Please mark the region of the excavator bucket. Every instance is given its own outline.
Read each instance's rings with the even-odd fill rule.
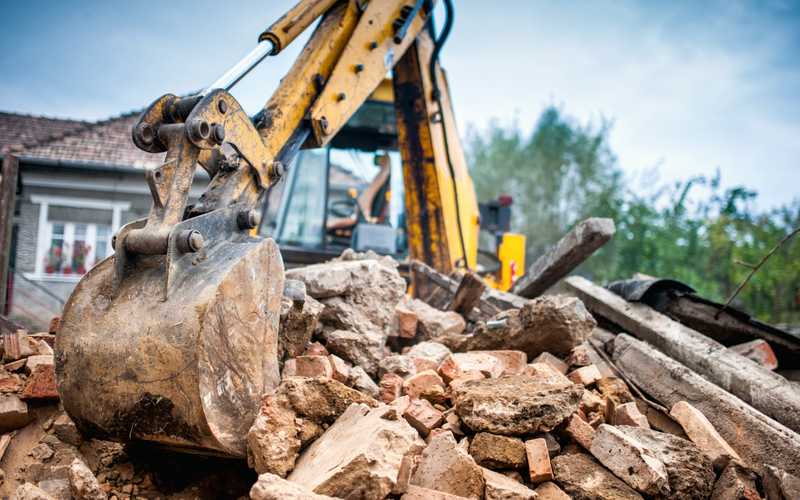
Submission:
[[[121,229],[116,242],[117,252],[84,275],[66,304],[56,342],[58,389],[65,409],[83,433],[96,437],[123,441],[145,440],[181,450],[240,457],[245,456],[245,437],[259,407],[260,397],[278,384],[277,332],[284,277],[283,265],[277,245],[270,239],[254,238],[236,228],[236,211],[223,209],[178,223],[172,234],[194,229],[202,232],[210,243],[196,252],[180,253],[175,250],[173,237],[167,255],[127,255],[120,250],[120,238],[144,226],[143,220],[132,223]]]

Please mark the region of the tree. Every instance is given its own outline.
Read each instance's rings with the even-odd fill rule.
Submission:
[[[765,213],[758,213],[752,208],[756,193],[743,187],[722,190],[719,173],[712,178],[696,177],[660,187],[649,194],[641,194],[628,187],[608,142],[609,124],[604,121],[599,127],[583,126],[567,118],[558,109],[550,107],[543,112],[532,133],[526,136],[517,125],[505,129],[492,122],[485,132],[470,131],[466,140],[468,158],[478,195],[482,200],[509,193],[514,199],[513,229],[526,235],[528,241],[526,259],[530,263],[578,222],[590,216],[611,217],[617,224],[617,234],[613,240],[576,271],[600,283],[628,278],[637,272],[680,280],[694,287],[705,297],[724,302],[759,259],[787,234],[800,225],[800,201]],[[800,242],[788,242],[755,275],[734,303],[762,320],[777,322],[800,322]]]

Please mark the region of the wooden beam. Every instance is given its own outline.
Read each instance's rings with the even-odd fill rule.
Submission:
[[[579,223],[544,254],[537,259],[528,269],[525,275],[518,280],[512,289],[513,293],[529,299],[539,296],[578,266],[612,238],[615,232],[615,225],[613,220],[608,218],[589,218]]]
[[[0,314],[6,314],[5,310],[9,267],[11,252],[11,241],[18,171],[18,159],[8,150],[3,150],[2,169],[0,173]]]
[[[620,334],[615,338],[612,358],[616,366],[634,383],[650,396],[668,408],[680,401],[686,401],[704,414],[719,433],[747,464],[757,470],[763,470],[765,464],[773,465],[796,475],[800,475],[800,436],[704,378],[697,373],[645,343],[625,334]]]
[[[631,334],[649,343],[664,353],[702,375],[723,389],[732,393],[755,408],[795,431],[800,431],[800,386],[740,355],[729,350],[720,343],[673,320],[642,303],[631,303],[619,296],[580,277],[574,276],[564,281],[567,289],[576,294],[593,313],[603,317],[618,325]]]

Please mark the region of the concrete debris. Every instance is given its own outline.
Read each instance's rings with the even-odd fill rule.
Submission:
[[[406,354],[413,358],[425,358],[430,359],[437,363],[441,363],[451,352],[449,348],[441,343],[430,341],[423,341],[411,347]]]
[[[537,495],[534,491],[517,481],[503,474],[484,468],[482,468],[485,485],[485,500],[532,500],[537,499]]]
[[[303,452],[288,479],[315,493],[349,498],[382,499],[394,490],[403,457],[414,449],[421,449],[424,445],[417,432],[391,407],[370,408],[363,404],[352,404],[320,437]]]
[[[375,407],[378,403],[370,397],[331,378],[313,378],[291,377],[282,381],[278,388],[271,394],[264,397],[255,421],[247,435],[248,462],[259,474],[267,472],[284,477],[293,469],[301,448],[311,437],[316,438],[322,431],[321,425],[331,423],[353,403],[362,403]]]
[[[504,436],[482,432],[478,432],[470,442],[469,453],[479,465],[493,469],[520,469],[526,464],[526,447],[522,440],[518,438]]]
[[[42,489],[31,483],[24,483],[18,487],[11,499],[14,500],[55,500],[55,498]]]
[[[257,481],[250,490],[250,500],[331,500],[336,497],[324,495],[319,495],[312,492],[293,482],[287,480],[277,475],[268,473],[260,474]]]
[[[650,427],[647,417],[640,412],[636,403],[634,402],[628,402],[615,407],[612,424],[617,425],[636,426],[649,429]]]
[[[663,463],[668,475],[671,494],[670,498],[683,499],[708,498],[711,493],[715,477],[711,461],[706,457],[704,453],[691,442],[673,435],[639,427],[619,426],[614,428],[635,440],[653,453],[657,460]]]
[[[464,425],[476,432],[487,432],[506,435],[524,435],[552,430],[577,410],[583,389],[579,386],[550,386],[539,383],[532,377],[522,375],[491,379],[469,381],[458,387],[453,396],[456,410]]]
[[[408,490],[402,495],[401,500],[464,500],[464,497],[435,490],[414,485],[409,485]]]
[[[755,472],[735,461],[731,461],[723,470],[716,482],[711,495],[711,500],[760,500],[761,496],[758,491],[757,485],[758,477]]]
[[[418,299],[411,299],[404,305],[409,309],[415,313],[417,318],[417,330],[416,335],[424,340],[428,340],[440,337],[449,336],[456,336],[462,334],[466,327],[466,323],[463,317],[455,311],[442,311],[437,309]]]
[[[562,374],[566,374],[568,370],[568,365],[564,361],[548,352],[543,352],[539,355],[533,359],[532,363],[544,363],[548,365],[555,370]]]
[[[538,500],[570,500],[571,497],[567,494],[553,482],[546,482],[541,484],[534,490]]]
[[[578,299],[568,296],[556,295],[540,297],[529,301],[520,309],[513,309],[501,312],[490,320],[478,324],[472,333],[466,335],[442,337],[441,341],[453,349],[460,351],[508,349],[524,351],[531,360],[545,351],[557,355],[566,355],[572,349],[587,339],[596,325],[594,318]]]
[[[642,496],[589,455],[580,452],[563,454],[555,458],[552,462],[556,483],[569,495],[573,498],[584,500],[602,499],[607,500],[643,500]]]
[[[105,500],[107,496],[102,489],[97,479],[87,465],[81,459],[77,458],[69,465],[69,478],[70,490],[74,498],[80,500]]]
[[[670,492],[667,472],[664,464],[656,458],[655,454],[638,440],[612,426],[603,424],[598,429],[590,447],[590,453],[606,467],[632,487],[645,494],[652,495],[668,496]]]
[[[0,457],[9,475],[0,485],[0,496],[24,498],[207,498],[300,499],[346,498],[530,500],[679,498],[720,500],[729,498],[781,500],[800,497],[800,437],[658,350],[625,334],[610,323],[635,314],[637,334],[660,338],[645,310],[628,302],[600,305],[596,290],[583,288],[593,311],[606,312],[602,329],[579,298],[547,294],[531,300],[485,288],[476,274],[457,272],[445,277],[428,268],[414,288],[427,302],[410,298],[395,261],[369,253],[347,252],[332,262],[288,270],[280,315],[279,352],[282,380],[263,397],[246,439],[248,470],[241,463],[194,456],[182,465],[169,453],[82,437],[83,423],[58,409],[52,335],[12,330],[2,338],[6,363],[0,370]],[[759,341],[731,348],[714,358],[725,361],[734,355],[764,382],[764,366],[770,369],[769,345]],[[672,340],[684,334],[667,325]],[[411,280],[421,277],[411,263]]]
[[[460,449],[452,434],[448,432],[442,432],[434,437],[424,450],[420,461],[411,478],[410,484],[468,498],[481,499],[484,495],[485,482],[482,469],[475,462],[469,454]]]
[[[350,369],[349,380],[349,385],[355,389],[376,399],[379,399],[380,391],[379,387],[366,372],[361,366],[354,366]]]
[[[32,418],[28,410],[28,405],[17,396],[13,394],[0,395],[0,432],[6,432],[21,428],[28,424]]]
[[[764,487],[768,500],[787,500],[800,498],[800,477],[790,474],[779,468],[767,465],[762,476]]]
[[[304,283],[297,280],[286,280],[284,287],[284,296],[281,303],[280,324],[278,339],[278,353],[279,359],[286,357],[295,357],[301,355],[304,351],[318,325],[319,318],[324,308],[322,304],[312,297],[307,295]]]

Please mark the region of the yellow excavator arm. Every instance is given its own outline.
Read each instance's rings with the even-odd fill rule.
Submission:
[[[246,436],[262,395],[278,384],[277,329],[284,278],[283,263],[275,241],[250,234],[258,222],[257,208],[266,189],[279,179],[300,148],[321,147],[330,141],[391,71],[405,186],[409,255],[447,273],[458,267],[476,268],[478,248],[479,210],[458,137],[445,75],[436,61],[441,44],[433,40],[429,23],[434,4],[433,0],[302,0],[260,36],[256,48],[214,83],[196,96],[163,95],[148,107],[132,130],[133,143],[147,152],[166,152],[164,164],[145,173],[154,202],[147,218],[126,224],[113,239],[115,253],[84,276],[65,305],[56,346],[58,388],[65,408],[82,431],[95,436],[121,440],[143,439],[178,448],[243,457]],[[276,55],[318,20],[300,55],[254,123],[228,90],[266,56]],[[197,204],[188,205],[189,189],[198,164],[212,179]]]

